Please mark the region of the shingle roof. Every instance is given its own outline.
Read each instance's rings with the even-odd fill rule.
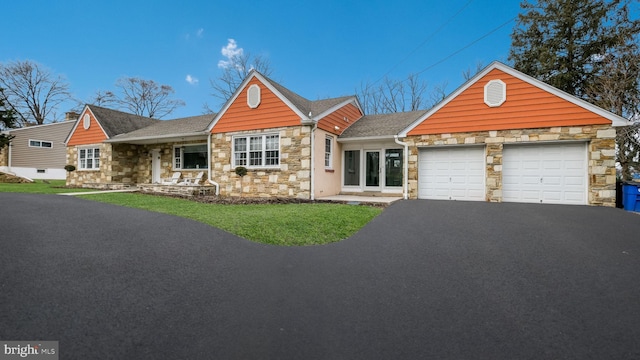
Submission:
[[[87,105],[97,119],[109,138],[122,134],[137,130],[159,122],[160,120],[150,118],[131,114],[94,105]]]
[[[144,138],[159,137],[173,135],[192,134],[200,132],[204,133],[216,114],[207,114],[203,115],[181,118],[170,120],[160,120],[146,127],[123,134],[115,137],[114,140],[135,139]]]
[[[341,139],[365,137],[372,137],[391,136],[396,135],[427,112],[427,110],[414,111],[398,113],[386,114],[366,115],[345,130],[339,137]]]
[[[310,113],[314,116],[320,114],[334,106],[356,96],[347,96],[311,101],[297,94],[271,79],[261,74],[260,74],[288,100],[306,116]]]

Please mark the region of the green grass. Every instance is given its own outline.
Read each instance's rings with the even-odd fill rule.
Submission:
[[[317,245],[339,241],[349,237],[382,212],[382,208],[326,203],[281,204],[240,204],[236,205],[201,203],[184,199],[133,193],[105,193],[92,195],[78,195],[86,199],[174,215],[198,221],[227,231],[238,236],[261,243],[290,246]],[[34,183],[0,183],[0,192],[12,192],[53,194],[57,193],[91,191],[91,189],[74,189],[64,188],[65,180],[49,180],[49,184],[37,179]]]
[[[59,193],[91,191],[90,189],[70,188],[64,188],[65,184],[65,180],[46,180],[50,183],[48,184],[41,180],[36,180],[32,183],[0,183],[0,192],[10,192],[31,193],[52,194]]]
[[[325,244],[342,240],[351,236],[380,213],[382,209],[374,207],[324,203],[288,204],[248,204],[236,205],[201,203],[183,199],[132,193],[106,193],[91,195],[79,195],[86,199],[179,216],[201,222],[227,231],[238,236],[257,242],[275,245],[296,246]]]

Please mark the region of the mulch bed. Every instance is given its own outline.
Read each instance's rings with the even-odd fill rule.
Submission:
[[[314,200],[291,198],[287,198],[271,197],[267,198],[255,197],[236,197],[201,195],[188,196],[184,195],[149,192],[140,192],[140,193],[159,196],[164,196],[189,200],[204,203],[230,205],[268,204],[302,204],[306,203],[310,204],[315,203],[342,203],[346,204],[348,202],[341,202],[322,200]],[[383,203],[359,203],[359,205],[378,207],[385,207],[389,204]]]

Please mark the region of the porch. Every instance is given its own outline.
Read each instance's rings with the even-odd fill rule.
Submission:
[[[152,193],[157,193],[188,196],[205,195],[215,195],[215,186],[197,185],[169,185],[145,183],[146,184],[118,183],[87,183],[82,185],[84,187],[98,190],[109,191],[136,191]]]

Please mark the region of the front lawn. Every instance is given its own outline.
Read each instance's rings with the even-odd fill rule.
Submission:
[[[238,236],[254,241],[268,244],[289,246],[318,245],[339,241],[349,237],[382,212],[382,208],[363,206],[323,203],[281,204],[247,204],[237,205],[202,203],[184,199],[133,193],[105,193],[101,194],[79,196],[87,199],[174,215],[198,221],[227,231]]]
[[[59,193],[91,191],[91,189],[71,188],[65,188],[65,180],[36,180],[31,183],[12,183],[0,181],[0,192],[34,193],[51,194]]]
[[[198,221],[227,231],[238,236],[261,243],[290,246],[319,245],[339,241],[349,237],[382,212],[382,208],[328,203],[274,204],[226,204],[204,203],[183,199],[134,193],[105,193],[92,195],[79,195],[86,199],[174,215]],[[64,188],[65,180],[37,180],[33,183],[0,183],[0,192],[15,192],[53,194],[57,193],[91,191],[91,189],[80,189]]]

